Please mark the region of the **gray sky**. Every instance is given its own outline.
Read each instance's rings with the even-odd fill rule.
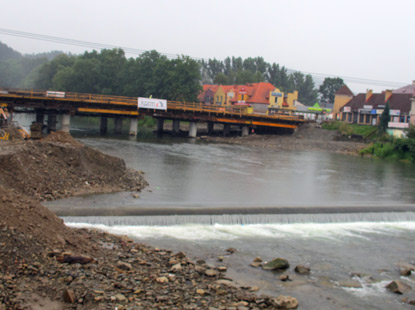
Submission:
[[[39,0],[35,1],[19,0],[5,0],[2,4],[1,28],[59,37],[107,44],[144,50],[156,50],[161,53],[182,54],[198,58],[216,58],[222,60],[228,56],[254,57],[261,56],[269,63],[276,62],[289,68],[306,72],[327,74],[344,77],[353,77],[410,84],[415,77],[415,40],[413,40],[415,27],[415,0],[274,0],[240,1],[226,0],[199,1],[191,0],[154,0],[150,1],[130,0],[107,1],[83,0]],[[53,50],[59,50],[81,53],[87,48],[48,42],[0,34],[0,41],[23,53],[35,53]],[[369,85],[347,83],[355,93],[365,91]],[[387,88],[371,86],[376,92]]]

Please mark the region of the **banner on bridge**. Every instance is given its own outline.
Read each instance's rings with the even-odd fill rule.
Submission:
[[[163,110],[167,110],[167,100],[162,99],[148,98],[139,97],[138,100],[138,108],[154,109]]]

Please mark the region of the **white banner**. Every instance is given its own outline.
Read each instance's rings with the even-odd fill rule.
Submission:
[[[154,109],[163,110],[167,110],[167,100],[163,99],[147,98],[138,97],[138,108]]]

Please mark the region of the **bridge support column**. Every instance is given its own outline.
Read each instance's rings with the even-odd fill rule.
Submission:
[[[180,130],[180,121],[178,120],[173,120],[172,128],[173,132],[173,134],[179,134]]]
[[[197,123],[195,122],[190,122],[189,125],[189,137],[194,138],[197,136]]]
[[[121,118],[115,118],[114,121],[114,133],[117,134],[122,134],[122,123],[123,119]]]
[[[36,123],[41,123],[43,126],[44,122],[44,115],[43,111],[36,111]]]
[[[106,134],[107,132],[107,125],[108,121],[107,117],[102,116],[100,119],[100,134]]]
[[[241,136],[244,137],[249,135],[249,131],[248,126],[242,126],[241,131]]]
[[[133,137],[137,136],[137,131],[138,119],[136,118],[131,118],[130,121],[129,136],[135,136]]]
[[[207,135],[211,135],[213,133],[214,129],[214,123],[212,122],[208,122],[207,125]]]
[[[48,133],[55,131],[56,131],[56,126],[57,122],[56,117],[57,119],[56,114],[49,114],[48,116],[47,129]]]
[[[70,129],[70,114],[63,114],[62,116],[61,131],[63,131],[69,133]]]
[[[230,133],[230,125],[228,124],[224,124],[223,133],[224,136],[228,136]]]
[[[157,134],[162,134],[163,132],[164,123],[164,119],[157,119]]]

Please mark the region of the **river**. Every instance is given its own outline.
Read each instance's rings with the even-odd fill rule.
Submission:
[[[112,233],[126,234],[138,241],[177,251],[186,251],[193,259],[204,259],[211,265],[224,264],[228,266],[227,275],[241,285],[260,286],[260,293],[275,295],[289,295],[300,299],[300,309],[412,309],[410,305],[401,302],[401,297],[388,292],[385,287],[391,280],[400,279],[398,263],[415,263],[415,215],[415,169],[413,165],[321,152],[292,152],[208,143],[201,140],[158,138],[152,135],[131,139],[124,137],[100,137],[73,131],[74,135],[84,143],[108,154],[123,158],[129,167],[143,171],[150,185],[140,193],[140,198],[134,198],[131,193],[120,193],[77,197],[46,203],[53,210],[74,210],[75,214],[88,209],[88,216],[62,216],[68,226],[100,228]],[[279,274],[250,267],[250,263],[257,255],[266,260],[284,256],[292,265],[288,272],[293,281],[282,282],[277,278]],[[298,263],[311,267],[311,276],[296,275],[293,269]],[[101,216],[100,210],[123,210],[116,216]],[[410,276],[401,279],[415,288],[415,280]],[[134,216],[134,210],[147,209],[147,215]],[[238,251],[229,256],[225,250],[231,246]],[[217,256],[225,256],[223,263],[218,263]]]

